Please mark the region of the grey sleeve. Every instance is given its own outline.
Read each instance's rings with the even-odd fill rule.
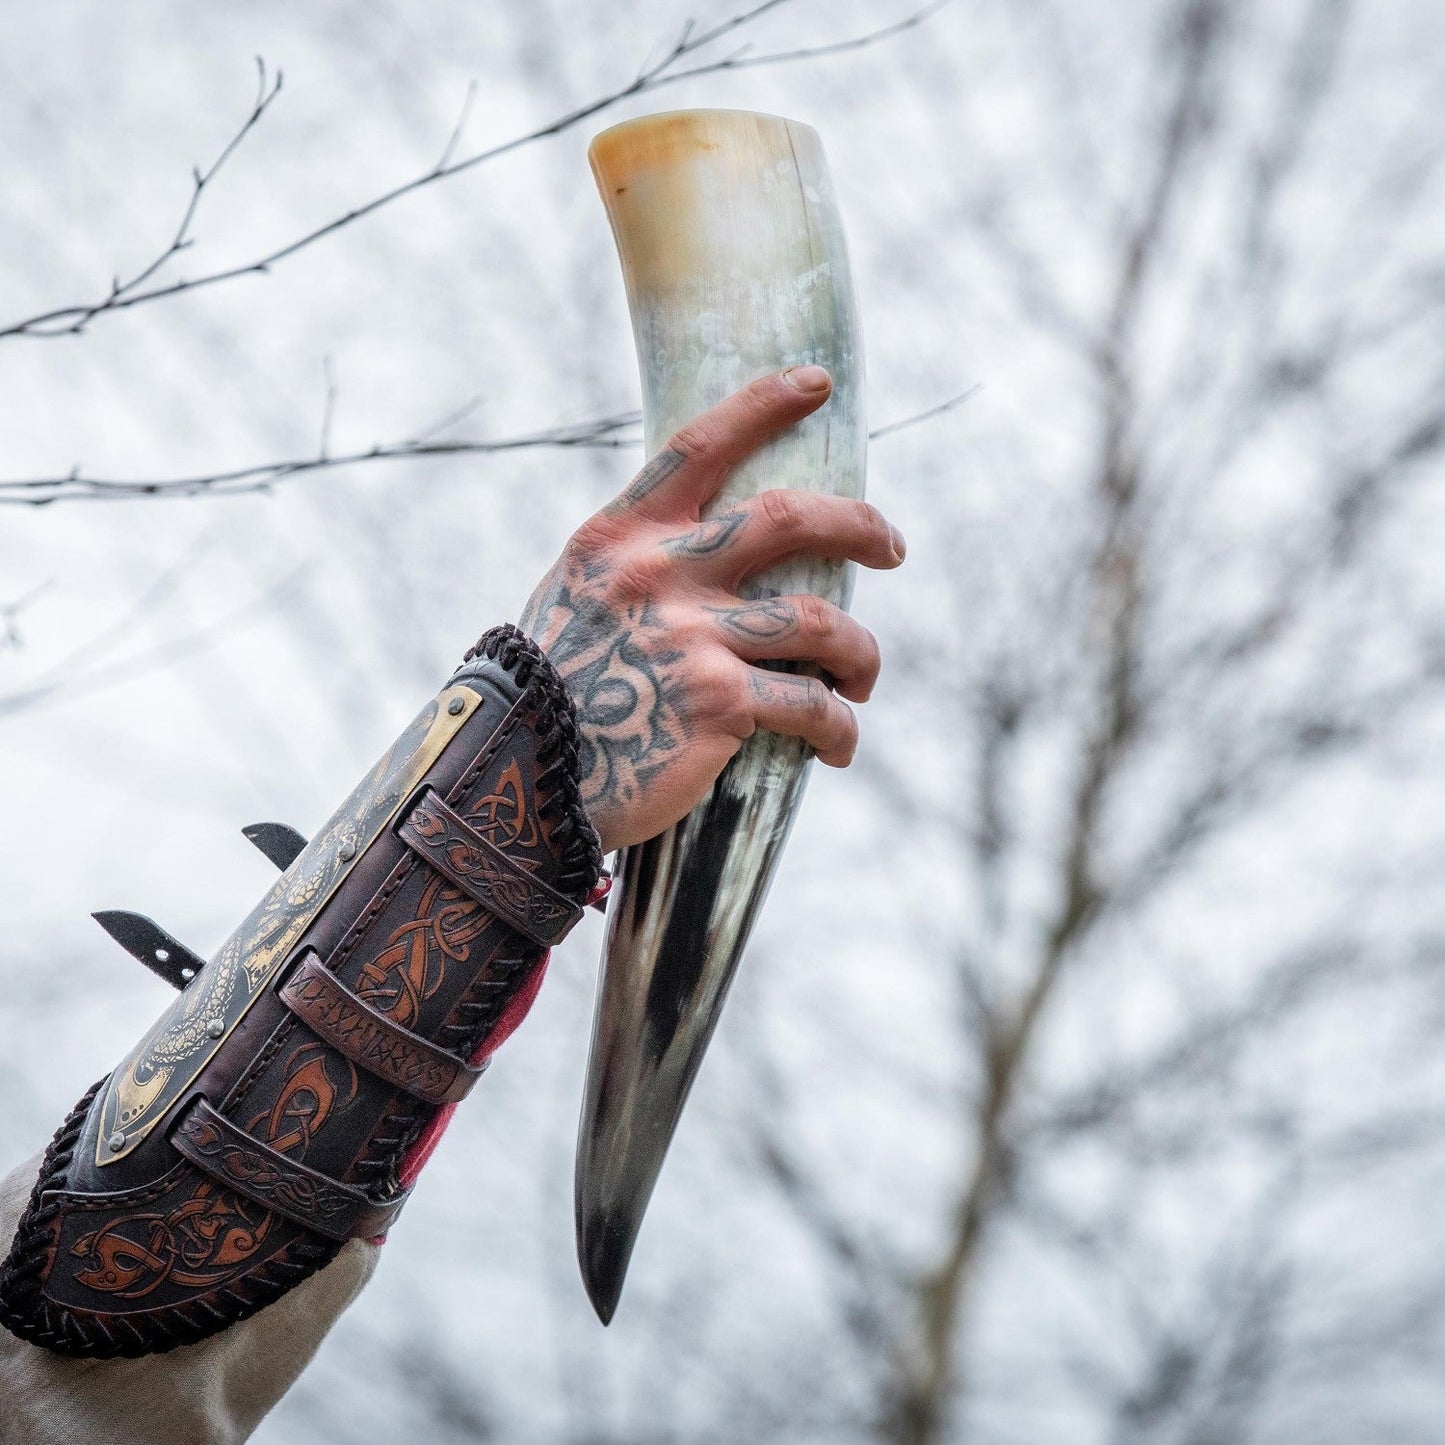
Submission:
[[[246,1440],[311,1359],[332,1324],[359,1293],[374,1271],[379,1248],[360,1239],[348,1242],[332,1262],[267,1309],[198,1344],[136,1359],[71,1360],[29,1344],[0,1328],[0,1442],[6,1445],[229,1445]],[[38,1155],[0,1180],[0,1246],[11,1240],[41,1164]]]

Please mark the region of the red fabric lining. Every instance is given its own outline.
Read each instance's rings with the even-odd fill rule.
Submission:
[[[529,1012],[540,990],[550,959],[550,949],[543,955],[511,1000],[496,1024],[467,1061],[474,1067],[480,1066],[510,1037]],[[399,1185],[404,1189],[410,1189],[441,1140],[458,1106],[454,1103],[440,1106],[404,1155],[398,1174]],[[585,906],[601,907],[610,892],[612,880],[605,872],[585,901]],[[384,1243],[386,1234],[367,1241],[375,1245]]]
[[[542,957],[508,1004],[501,1017],[467,1061],[474,1067],[478,1067],[495,1052],[518,1027],[534,1003],[540,989],[550,958],[550,949]],[[411,1187],[440,1141],[458,1106],[454,1103],[440,1106],[405,1155],[398,1173],[399,1184],[406,1190]],[[381,1243],[385,1235],[370,1242]]]

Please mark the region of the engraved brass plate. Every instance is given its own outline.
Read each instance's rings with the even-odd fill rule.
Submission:
[[[364,851],[392,821],[402,801],[411,793],[482,699],[468,688],[456,685],[431,701],[211,960],[112,1075],[103,1099],[96,1160],[98,1167],[117,1161],[136,1147],[192,1083],[272,977]],[[459,698],[463,705],[456,713],[449,711]]]

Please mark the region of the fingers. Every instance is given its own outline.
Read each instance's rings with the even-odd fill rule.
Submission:
[[[722,484],[729,470],[767,441],[820,407],[831,392],[831,381],[822,367],[802,366],[761,378],[682,427],[607,509],[610,514],[627,513],[658,521],[696,520],[700,509]]]
[[[698,563],[703,577],[731,590],[742,580],[790,556],[801,554],[852,561],[874,568],[890,569],[900,564],[907,550],[902,536],[870,503],[797,490],[768,491],[692,528],[665,544],[672,556]]]
[[[818,678],[788,673],[780,673],[754,667],[748,669],[754,719],[758,727],[781,734],[801,738],[812,747],[819,760],[829,766],[846,767],[852,761],[858,736],[856,720],[847,705],[840,700]]]
[[[878,644],[870,632],[836,606],[810,594],[707,607],[729,649],[745,661],[790,660],[813,662],[834,679],[840,694],[854,702],[867,702],[881,669]]]

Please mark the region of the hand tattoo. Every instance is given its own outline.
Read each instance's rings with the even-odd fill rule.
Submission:
[[[748,519],[748,513],[742,510],[734,510],[700,524],[697,528],[663,544],[670,554],[680,557],[708,557],[723,551],[732,541],[739,530]]]
[[[679,452],[668,450],[659,453],[650,459],[621,493],[605,509],[609,514],[624,514],[634,508],[684,465],[687,459]]]
[[[776,642],[797,632],[798,620],[791,605],[779,598],[767,598],[758,601],[729,607],[704,607],[705,611],[717,618],[723,628],[745,642],[754,643]]]
[[[687,738],[682,709],[683,688],[678,667],[685,654],[667,644],[667,633],[652,606],[645,602],[618,610],[599,599],[608,569],[593,567],[582,577],[551,576],[528,605],[520,624],[543,648],[567,686],[578,709],[581,742],[580,763],[582,801],[591,811],[632,804]]]
[[[855,501],[834,497],[749,498],[701,520],[731,464],[818,403],[775,381],[751,389],[774,404],[774,423],[760,422],[756,405],[724,402],[707,425],[690,426],[648,462],[619,496],[580,526],[525,608],[520,624],[548,656],[578,709],[581,798],[608,851],[655,837],[694,809],[738,750],[759,728],[801,739],[831,765],[846,766],[856,742],[856,725],[846,703],[832,696],[834,670],[848,700],[865,701],[878,670],[876,642],[832,604],[810,596],[779,597],[756,580],[780,557],[796,553],[883,566],[897,565],[901,547],[877,513]]]

